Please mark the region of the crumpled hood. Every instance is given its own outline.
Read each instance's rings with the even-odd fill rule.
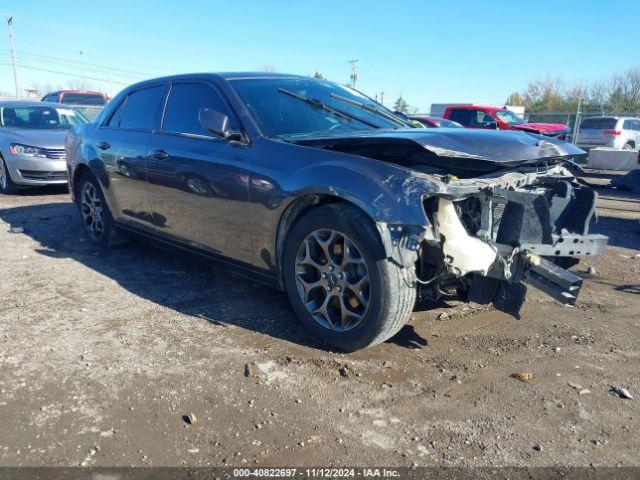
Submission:
[[[1,133],[10,143],[18,143],[42,148],[61,149],[65,149],[65,140],[68,133],[68,129],[31,129],[8,127],[4,127]]]
[[[544,133],[559,133],[568,132],[570,129],[566,125],[560,124],[538,123],[526,123],[513,125],[511,127],[515,129],[527,131],[534,131]]]
[[[514,131],[502,131],[471,129],[440,129],[429,129],[373,130],[321,137],[300,137],[288,140],[298,144],[363,155],[365,150],[392,148],[396,146],[413,147],[422,147],[421,151],[429,153],[423,163],[442,166],[449,164],[468,170],[488,171],[503,167],[507,167],[586,156],[586,152],[566,142],[550,137],[529,133]],[[413,157],[417,153],[414,148]]]

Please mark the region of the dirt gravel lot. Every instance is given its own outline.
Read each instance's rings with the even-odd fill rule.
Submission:
[[[577,308],[564,307],[531,289],[520,321],[489,308],[455,303],[416,307],[412,320],[392,341],[351,355],[332,351],[311,339],[296,321],[283,294],[231,274],[200,265],[143,244],[135,243],[107,251],[85,241],[76,211],[63,188],[0,197],[0,465],[35,465],[139,466],[146,465],[285,466],[458,465],[463,466],[640,465],[640,197],[602,187],[595,231],[612,236],[607,254],[572,269],[587,279]],[[609,390],[613,383],[627,389],[636,399],[620,399]],[[530,385],[509,377],[516,371],[532,372]],[[598,175],[587,180],[606,185],[609,176]],[[192,414],[196,417],[195,425],[187,425],[182,416]],[[9,227],[24,227],[24,233],[9,233]]]

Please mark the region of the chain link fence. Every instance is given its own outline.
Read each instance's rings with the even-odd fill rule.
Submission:
[[[576,112],[569,113],[549,112],[526,112],[524,115],[524,120],[530,123],[551,123],[564,124],[573,129],[576,124]],[[582,121],[585,117],[610,116],[619,116],[640,118],[640,112],[624,113],[608,113],[596,112],[592,113],[584,112],[579,115],[579,121]]]

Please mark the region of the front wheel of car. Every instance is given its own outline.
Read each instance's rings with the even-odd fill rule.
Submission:
[[[17,189],[16,185],[11,178],[9,171],[4,159],[0,155],[0,193],[5,194],[12,194],[16,193]]]
[[[90,241],[94,244],[109,247],[123,243],[125,239],[122,234],[113,224],[113,218],[98,182],[92,174],[85,173],[79,182],[77,192],[77,201],[84,229]]]
[[[352,351],[378,344],[395,335],[406,322],[415,304],[416,292],[412,282],[414,271],[408,268],[403,268],[388,260],[378,233],[370,219],[356,208],[343,204],[331,204],[313,210],[297,221],[288,234],[284,250],[284,274],[285,286],[294,310],[301,321],[315,336],[340,349]]]

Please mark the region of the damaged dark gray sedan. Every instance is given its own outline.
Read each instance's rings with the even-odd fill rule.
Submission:
[[[325,81],[291,75],[234,73],[181,75],[146,81],[127,88],[111,101],[94,123],[75,127],[66,144],[71,189],[88,236],[95,243],[107,246],[131,236],[149,239],[173,251],[195,254],[286,291],[298,317],[316,336],[341,349],[354,350],[374,345],[393,336],[407,321],[418,296],[430,299],[456,297],[490,304],[518,316],[529,283],[568,305],[575,303],[582,280],[565,269],[584,256],[602,255],[608,238],[587,233],[595,210],[596,194],[576,181],[571,172],[583,151],[556,139],[520,132],[417,128],[357,91]]]

